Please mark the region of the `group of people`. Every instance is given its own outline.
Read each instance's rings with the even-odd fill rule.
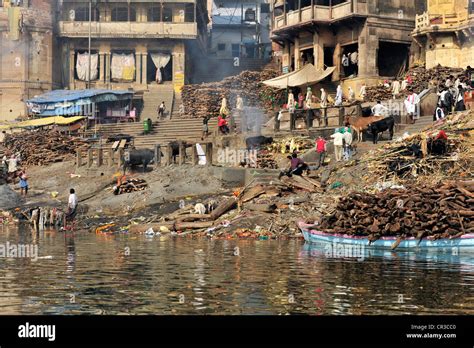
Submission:
[[[348,52],[343,54],[341,64],[342,62],[342,67],[344,72],[344,76],[347,77],[354,75],[352,76],[357,76],[358,72],[358,53],[359,52],[356,51],[352,52]]]
[[[218,118],[218,127],[220,134],[226,135],[231,132],[235,132],[236,130],[235,118],[229,110],[227,104],[227,99],[224,97],[222,100]],[[235,116],[240,117],[242,122],[242,129],[247,128],[247,125],[244,119],[243,114],[244,104],[243,99],[240,94],[238,94],[236,100],[235,112],[237,113]],[[203,138],[208,135],[208,126],[207,124],[210,117],[205,117],[203,120]]]
[[[462,111],[472,108],[472,92],[473,94],[472,75],[471,69],[469,66],[465,74],[457,77],[456,80],[452,74],[438,86],[438,99],[437,106],[434,113],[433,118],[436,121],[444,118],[454,111]]]
[[[351,159],[352,153],[352,144],[353,140],[351,128],[347,125],[346,127],[336,128],[335,133],[330,136],[333,140],[334,147],[335,161],[339,162],[343,160],[347,161]],[[321,159],[318,164],[321,165]],[[321,154],[319,157],[321,158]]]
[[[9,180],[15,182],[17,178],[19,182],[21,196],[27,197],[29,187],[28,182],[28,176],[26,172],[26,167],[19,169],[20,158],[19,155],[12,154],[8,159],[6,155],[2,158],[0,165],[0,173],[4,176]]]

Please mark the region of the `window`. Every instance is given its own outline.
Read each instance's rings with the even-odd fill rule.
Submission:
[[[232,44],[231,49],[232,47],[232,57],[239,57],[240,55],[240,44]]]
[[[136,12],[134,8],[121,7],[117,7],[112,10],[111,17],[112,22],[121,22],[132,21],[136,21]],[[130,14],[130,19],[129,16],[129,12]]]
[[[152,7],[148,9],[148,14],[147,18],[148,22],[160,22],[161,20],[161,8],[159,7]]]
[[[173,20],[172,12],[172,8],[168,6],[164,5],[163,10],[163,21],[166,22],[172,22]]]
[[[225,43],[219,43],[217,46],[218,51],[225,51],[226,45]]]
[[[85,21],[89,21],[89,9],[86,7],[81,7],[70,11],[68,14],[69,17],[68,20],[80,22]],[[98,9],[92,9],[92,21],[97,21],[99,17],[99,13]]]
[[[195,4],[185,4],[185,22],[193,22],[195,21],[194,16],[194,8]]]

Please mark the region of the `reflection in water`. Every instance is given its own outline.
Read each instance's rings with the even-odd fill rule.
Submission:
[[[304,244],[300,241],[200,240],[160,237],[150,238],[128,235],[106,236],[84,233],[68,233],[53,231],[32,232],[26,227],[20,231],[0,227],[0,243],[38,243],[40,260],[0,258],[0,314],[74,314],[78,313],[101,314],[316,314],[474,314],[474,253],[451,254],[447,251],[432,253],[421,251],[413,252],[364,250],[364,258],[337,257],[325,254],[324,246]]]

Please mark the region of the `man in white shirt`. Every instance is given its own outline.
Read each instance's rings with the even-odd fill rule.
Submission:
[[[70,190],[70,193],[68,201],[68,208],[65,218],[66,216],[66,222],[68,221],[72,221],[74,218],[76,214],[76,211],[78,203],[78,199],[74,189],[72,187]]]
[[[385,113],[389,110],[384,106],[382,105],[380,101],[377,101],[376,105],[373,106],[371,110],[372,110],[372,114],[375,116],[385,116]]]
[[[330,137],[334,139],[334,146],[335,158],[337,162],[341,161],[342,157],[343,149],[343,140],[344,136],[343,133],[340,132],[339,129],[336,129],[334,134]]]
[[[345,127],[344,130],[343,138],[344,140],[344,160],[348,161],[351,158],[352,152],[351,146],[353,138],[352,135],[351,131],[349,127]]]

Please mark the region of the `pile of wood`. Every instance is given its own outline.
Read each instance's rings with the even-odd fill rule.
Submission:
[[[464,70],[460,68],[456,68],[444,67],[439,65],[430,69],[426,69],[421,66],[412,68],[405,74],[410,76],[413,82],[407,86],[418,94],[427,88],[436,87],[441,84],[451,75],[453,76],[452,84],[454,84],[456,78],[464,74]],[[391,86],[388,88],[381,85],[375,86],[367,86],[366,91],[366,95],[364,101],[371,102],[375,102],[379,100],[385,100],[393,98]],[[400,92],[399,98],[405,97],[410,93],[408,89]]]
[[[364,193],[353,193],[341,199],[336,208],[335,212],[322,218],[319,226],[322,231],[363,236],[369,236],[369,240],[374,241],[384,236],[400,236],[398,243],[404,238],[414,237],[420,240],[428,236],[435,238],[451,238],[474,232],[474,180],[469,181],[449,181],[433,186],[414,186],[407,189],[385,190],[376,194]]]
[[[26,131],[19,133],[10,134],[6,135],[4,143],[6,148],[11,152],[16,154],[20,154],[22,165],[45,165],[70,159],[75,155],[77,150],[81,148],[85,150],[88,146],[87,142],[80,138],[67,136],[55,131],[47,130],[41,130],[39,131]]]
[[[278,165],[272,152],[265,150],[259,150],[257,154],[257,162],[256,164],[258,168],[264,168],[277,169]]]
[[[143,179],[133,178],[134,179],[129,179],[122,181],[117,185],[116,184],[113,188],[113,193],[116,195],[138,191],[142,191],[146,189],[148,186],[147,182]]]
[[[230,111],[235,107],[237,95],[240,94],[244,101],[245,106],[261,107],[269,112],[273,112],[273,106],[278,105],[283,97],[283,91],[262,85],[262,81],[273,78],[279,75],[277,71],[268,69],[261,71],[244,71],[238,75],[229,77],[219,82],[206,83],[202,84],[186,85],[182,88],[182,96],[185,112],[181,117],[196,118],[208,116],[218,117],[223,97],[227,98],[227,104]]]
[[[425,130],[384,146],[373,152],[367,153],[361,160],[368,162],[368,170],[371,182],[396,178],[397,180],[418,179],[418,181],[455,177],[474,177],[474,111],[467,111],[451,115],[443,122],[436,123]],[[447,135],[447,141],[436,140],[441,130]],[[438,151],[444,147],[446,151]]]
[[[289,154],[293,153],[295,151],[298,153],[303,152],[314,147],[315,145],[314,141],[310,137],[306,136],[291,136],[279,139],[274,139],[273,143],[268,145],[266,148],[269,151],[274,153]]]
[[[207,201],[202,201],[203,207],[208,207],[211,201],[216,203],[213,209],[207,210],[205,214],[196,213],[196,205],[190,204],[168,215],[160,217],[160,221],[150,221],[149,223],[131,226],[130,233],[144,233],[151,228],[155,231],[175,231],[178,235],[205,236],[215,238],[288,238],[301,236],[295,222],[310,216],[320,216],[321,207],[327,207],[336,203],[332,197],[316,198],[322,191],[319,183],[315,178],[294,176],[292,178],[284,177],[269,184],[250,184],[243,188],[236,190],[232,196],[214,197]],[[322,208],[327,212],[327,208]]]

